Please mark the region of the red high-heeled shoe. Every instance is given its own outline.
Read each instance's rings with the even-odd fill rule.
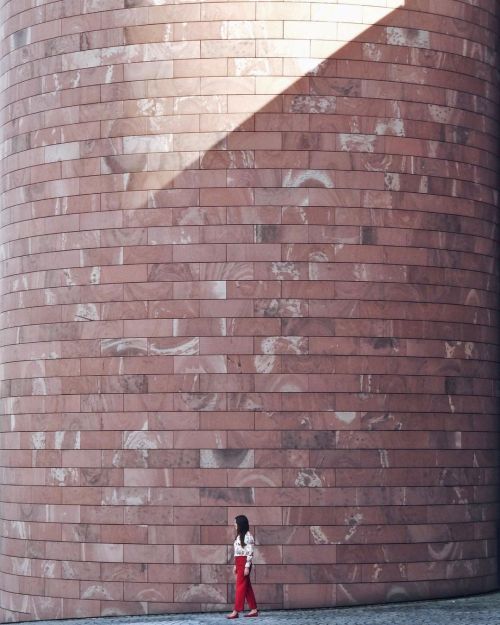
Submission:
[[[248,613],[243,616],[247,617],[258,617],[259,615],[258,611],[257,611],[253,613]]]
[[[238,613],[234,614],[232,613],[229,615],[225,617],[228,619],[234,619],[239,618],[239,614]]]

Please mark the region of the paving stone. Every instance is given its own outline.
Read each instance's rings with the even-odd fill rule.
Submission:
[[[289,625],[454,625],[459,622],[468,625],[497,625],[500,621],[500,592],[483,595],[453,599],[370,606],[304,610],[263,611],[256,623],[262,623],[266,625],[280,625],[285,623]],[[88,619],[47,621],[39,621],[40,625],[213,625],[224,622],[226,613],[210,613],[208,614],[190,614],[141,617],[115,617]]]

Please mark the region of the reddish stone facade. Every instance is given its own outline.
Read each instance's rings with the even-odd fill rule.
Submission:
[[[384,0],[339,2],[110,0],[0,0],[0,128],[2,245],[0,519],[0,616],[2,621],[226,609],[235,593],[230,563],[234,514],[247,513],[257,542],[254,588],[262,608],[329,606],[470,594],[497,588],[496,506],[498,498],[497,350],[496,199],[498,89],[495,83],[496,0]]]

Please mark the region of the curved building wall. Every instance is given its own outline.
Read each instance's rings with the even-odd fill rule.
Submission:
[[[258,543],[253,574],[258,601],[265,608],[339,605],[451,596],[497,588],[496,506],[498,445],[495,386],[498,329],[495,260],[496,239],[497,93],[494,82],[495,0],[332,2],[168,2],[160,0],[0,0],[0,120],[2,256],[0,494],[0,604],[2,621],[227,609],[235,593],[230,566],[233,516],[248,514]]]

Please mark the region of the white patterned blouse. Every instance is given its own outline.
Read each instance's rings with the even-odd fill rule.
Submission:
[[[254,539],[251,533],[247,532],[244,538],[245,545],[243,547],[241,544],[240,537],[238,534],[234,542],[234,556],[246,556],[246,562],[245,567],[251,567],[253,557]]]

